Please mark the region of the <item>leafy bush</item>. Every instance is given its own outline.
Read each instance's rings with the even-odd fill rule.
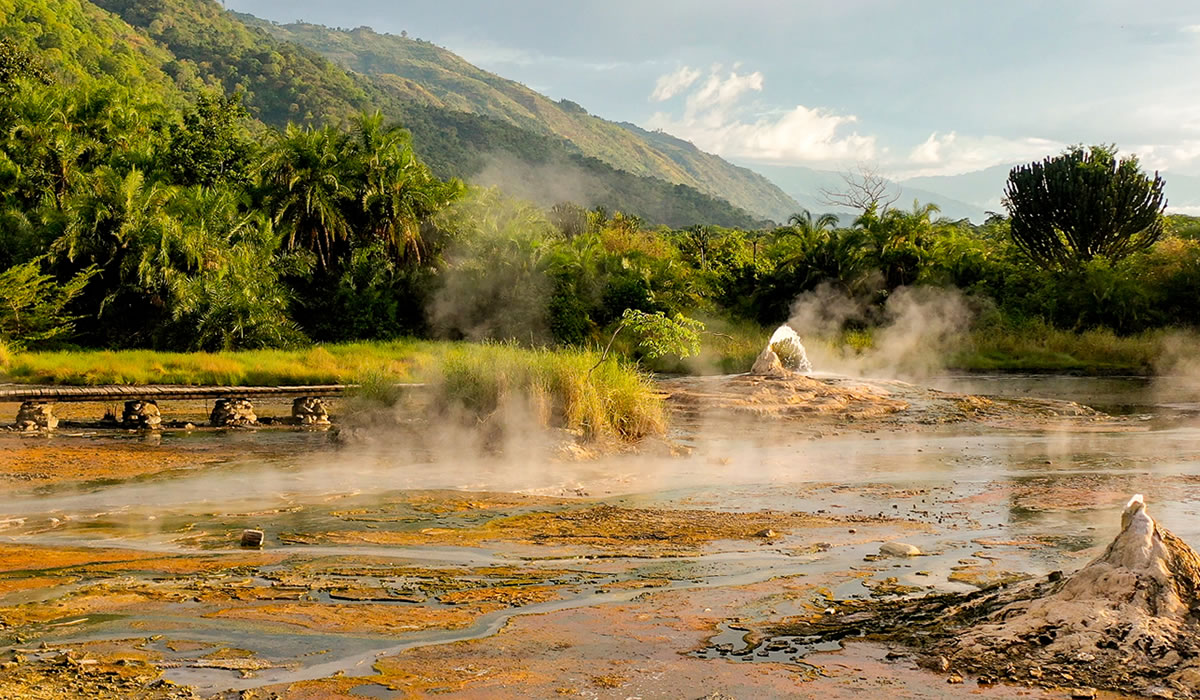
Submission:
[[[53,277],[40,272],[38,260],[0,271],[0,340],[12,347],[38,347],[69,336],[73,329],[74,317],[66,310],[71,302],[80,294],[94,272],[90,269],[82,272],[65,285],[58,284]]]

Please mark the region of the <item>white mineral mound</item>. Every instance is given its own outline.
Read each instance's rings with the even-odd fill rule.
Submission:
[[[1141,494],[1130,499],[1122,515],[1122,530],[1102,555],[1040,597],[1008,604],[957,637],[951,659],[966,666],[1000,668],[1006,664],[1029,670],[1067,667],[1072,677],[1111,687],[1116,679],[1123,687],[1149,691],[1168,689],[1180,698],[1200,694],[1200,559],[1192,548],[1156,523],[1148,514]]]

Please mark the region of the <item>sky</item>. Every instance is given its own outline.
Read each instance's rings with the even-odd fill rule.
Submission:
[[[1137,153],[1147,168],[1200,175],[1200,6],[1196,0],[1000,0],[855,0],[829,1],[783,0],[456,0],[452,2],[393,0],[226,0],[227,7],[279,22],[305,21],[345,28],[363,26],[425,39],[454,51],[475,64],[553,97],[571,99],[601,117],[666,131],[735,162],[842,169],[865,162],[894,177],[953,175],[1050,155],[1074,143],[1114,143],[1125,153]]]

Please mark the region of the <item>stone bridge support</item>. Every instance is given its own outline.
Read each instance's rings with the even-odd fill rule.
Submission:
[[[216,401],[210,415],[210,424],[215,427],[250,427],[258,424],[258,419],[251,401],[244,398],[223,398]]]
[[[27,432],[33,432],[41,430],[53,430],[57,428],[59,422],[53,413],[53,404],[48,402],[26,401],[20,405],[14,426],[19,430]]]

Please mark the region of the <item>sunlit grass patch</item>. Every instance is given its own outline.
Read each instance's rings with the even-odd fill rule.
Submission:
[[[434,381],[440,384],[442,395],[479,414],[487,414],[500,409],[506,400],[515,396],[525,398],[543,423],[582,432],[589,437],[608,437],[637,438],[663,432],[666,421],[665,409],[650,379],[628,364],[613,360],[595,366],[600,354],[583,350],[528,349],[508,344],[459,344],[449,347],[436,364]]]
[[[395,383],[428,383],[443,403],[452,403],[483,417],[511,398],[528,401],[543,425],[578,431],[587,436],[632,439],[663,432],[666,421],[665,408],[650,379],[631,364],[613,359],[595,367],[599,354],[591,351],[519,347],[511,344],[483,344],[400,340],[327,345],[291,350],[261,350],[208,353],[172,353],[143,350],[7,353],[0,355],[3,382],[74,385],[128,384],[290,386],[316,384],[357,384],[359,397],[386,402],[396,400]]]

